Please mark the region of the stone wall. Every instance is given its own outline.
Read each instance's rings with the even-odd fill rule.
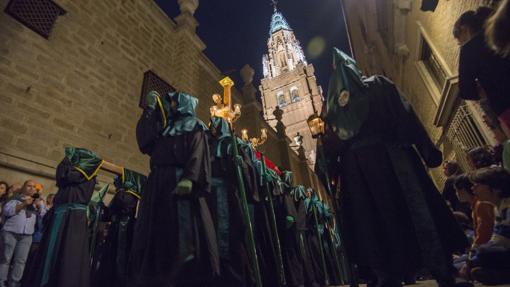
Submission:
[[[53,180],[55,166],[62,157],[64,146],[76,146],[88,148],[95,151],[105,159],[143,173],[148,173],[148,158],[138,151],[135,135],[135,126],[142,109],[138,108],[144,72],[151,70],[176,89],[188,92],[199,98],[198,114],[204,121],[208,121],[211,93],[223,91],[218,81],[222,76],[219,69],[202,53],[206,46],[194,32],[198,24],[193,16],[198,1],[181,1],[181,14],[174,20],[170,19],[152,0],[96,1],[56,0],[58,4],[68,12],[58,18],[48,39],[43,38],[4,12],[0,13],[0,179],[13,183],[22,181],[29,177],[34,177],[45,185],[47,192],[55,192]],[[258,113],[246,113],[241,121],[256,126],[267,126]],[[268,150],[269,157],[279,157],[281,150]],[[242,102],[241,92],[234,90],[234,101]],[[9,1],[1,0],[0,9],[4,10]],[[109,180],[110,175],[101,174],[100,180]]]

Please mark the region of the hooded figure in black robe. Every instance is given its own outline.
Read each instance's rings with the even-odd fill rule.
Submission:
[[[362,267],[368,267],[378,275],[379,284],[386,286],[400,286],[400,281],[406,272],[425,267],[432,273],[441,286],[450,286],[455,283],[451,271],[451,258],[452,252],[465,250],[468,244],[465,236],[428,175],[424,163],[429,167],[438,167],[442,161],[442,154],[434,145],[412,109],[400,95],[394,84],[382,76],[362,77],[354,60],[335,48],[334,53],[334,70],[330,80],[327,101],[327,124],[337,137],[336,145],[329,143],[326,149],[334,149],[336,154],[329,157],[337,160],[335,169],[340,171],[341,192],[339,202],[340,209],[339,214],[347,251],[351,261]]]
[[[143,197],[140,202],[139,215],[136,223],[130,260],[131,273],[130,286],[143,287],[204,286],[208,284],[213,276],[219,274],[219,262],[217,244],[211,215],[204,197],[210,192],[210,182],[211,172],[209,152],[206,134],[207,127],[194,115],[198,101],[195,97],[181,92],[166,94],[162,96],[153,91],[147,95],[147,105],[137,125],[137,138],[140,150],[151,157],[150,162],[151,171],[148,177]]]
[[[147,179],[145,176],[128,169],[123,169],[123,174],[115,178],[116,193],[113,198],[107,210],[107,214],[103,220],[110,222],[106,239],[103,245],[101,257],[100,261],[95,265],[97,282],[94,282],[94,286],[101,287],[122,287],[127,285],[129,276],[128,267],[128,263],[129,253],[131,249],[135,221],[135,217],[137,205],[143,194],[143,188]]]
[[[324,207],[317,194],[312,188],[307,188],[307,197],[304,201],[307,224],[308,228],[306,234],[308,241],[308,246],[311,259],[311,265],[314,269],[316,280],[323,286],[329,286],[330,268],[327,264],[322,233],[324,233]],[[323,263],[326,264],[326,272],[325,272]],[[322,257],[324,254],[324,263],[322,261]],[[321,233],[320,239],[317,232]]]
[[[303,259],[300,255],[299,242],[296,220],[298,216],[295,203],[292,195],[291,194],[296,187],[293,186],[293,175],[291,171],[283,171],[281,176],[282,178],[282,195],[278,197],[279,200],[278,213],[280,236],[282,248],[282,253],[284,264],[286,277],[288,286],[291,287],[304,286],[305,280]]]
[[[89,228],[87,222],[87,207],[93,194],[96,183],[96,175],[103,162],[96,154],[91,151],[81,148],[70,148],[65,149],[65,158],[58,164],[56,172],[56,183],[59,189],[54,199],[54,206],[46,216],[44,226],[44,233],[39,254],[36,259],[38,270],[31,275],[28,286],[47,287],[65,287],[69,286],[90,287],[90,267]]]
[[[295,279],[289,279],[290,283],[295,282],[299,282],[300,277],[296,276],[295,272],[302,272],[304,286],[309,287],[315,287],[319,286],[317,275],[314,268],[313,259],[308,238],[308,233],[311,227],[307,220],[307,215],[305,201],[307,197],[305,189],[302,185],[298,185],[286,190],[290,196],[290,200],[288,200],[286,206],[289,214],[292,218],[293,223],[290,229],[296,233],[293,238],[285,237],[284,245],[288,243],[292,245],[297,245],[297,259],[299,260],[296,271],[289,274],[291,276],[295,277]],[[286,254],[287,249],[285,246],[284,250],[284,254]],[[288,178],[285,182],[289,180]]]
[[[227,121],[219,117],[212,117],[210,124],[210,138],[212,173],[212,188],[210,202],[211,209],[215,223],[220,255],[221,275],[215,282],[214,286],[250,286],[254,285],[253,267],[249,258],[245,239],[247,230],[243,220],[242,207],[239,192],[237,188],[237,178],[233,156],[232,135]],[[239,152],[242,159],[242,168],[248,201],[252,203],[258,199],[258,193],[256,183],[256,175],[249,164],[249,159],[241,148]]]

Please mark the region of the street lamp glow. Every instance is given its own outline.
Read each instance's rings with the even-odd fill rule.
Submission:
[[[315,113],[309,117],[307,121],[307,123],[311,132],[313,138],[317,138],[325,134],[325,124],[321,117],[320,117]]]

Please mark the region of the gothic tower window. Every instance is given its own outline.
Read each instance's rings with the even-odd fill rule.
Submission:
[[[290,89],[290,93],[291,101],[292,103],[296,103],[296,102],[300,101],[299,91],[298,91],[297,87],[293,87]]]
[[[282,53],[279,55],[280,61],[280,66],[286,70],[285,67],[286,69],[287,65],[286,58],[284,53]]]
[[[277,101],[278,105],[280,108],[284,107],[288,105],[288,102],[283,92],[278,92],[277,97]]]

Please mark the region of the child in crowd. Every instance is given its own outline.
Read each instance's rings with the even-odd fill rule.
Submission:
[[[478,169],[486,167],[490,167],[496,163],[493,152],[488,148],[486,147],[475,147],[467,152],[467,156],[468,162],[473,169]]]
[[[466,232],[468,237],[472,240],[472,248],[474,248],[489,241],[491,237],[494,225],[495,217],[494,205],[492,203],[484,201],[480,201],[474,194],[472,190],[473,185],[467,175],[464,174],[457,177],[454,184],[460,202],[469,204],[472,210],[471,215],[474,233],[470,229]],[[466,264],[468,257],[468,253],[454,259],[454,266],[460,270],[460,275],[465,278],[469,278],[469,269],[468,264]]]
[[[480,245],[473,250],[473,255],[471,259],[471,264],[472,268],[471,273],[472,278],[485,284],[505,284],[510,283],[510,173],[501,167],[491,167],[477,170],[468,177],[473,183],[472,189],[478,200],[490,202],[497,207],[497,212],[496,221],[493,233],[490,240],[485,244]]]
[[[482,201],[477,198],[472,190],[473,185],[467,175],[461,175],[456,180],[454,186],[460,201],[471,204],[473,226],[474,232],[474,239],[472,245],[473,248],[488,242],[491,237],[494,225],[495,217],[495,206],[490,202]]]

